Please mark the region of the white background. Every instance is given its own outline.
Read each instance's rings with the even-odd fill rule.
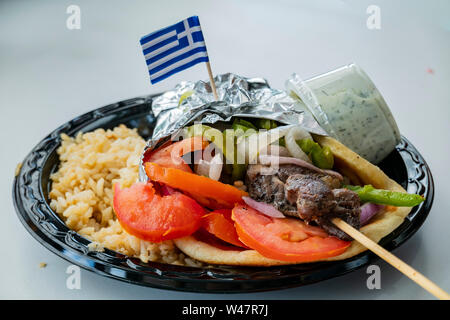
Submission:
[[[36,143],[61,124],[85,112],[116,101],[169,89],[182,80],[195,80],[207,78],[205,65],[198,65],[151,87],[138,40],[141,36],[195,14],[200,17],[214,73],[234,72],[246,76],[259,76],[267,78],[273,87],[282,88],[284,81],[293,71],[307,78],[352,62],[358,63],[375,82],[391,109],[403,134],[410,139],[428,161],[435,178],[436,192],[433,208],[423,227],[406,243],[394,253],[450,292],[450,195],[448,191],[450,178],[449,126],[450,114],[450,1],[286,1],[85,1],[0,1],[0,158],[0,204],[2,209],[0,235],[0,299],[217,299],[431,299],[430,295],[386,263],[380,261],[382,290],[368,290],[366,286],[367,272],[363,269],[341,277],[305,287],[262,293],[224,295],[214,294],[195,294],[140,287],[105,278],[84,270],[81,274],[81,290],[66,289],[66,269],[69,263],[48,251],[28,234],[16,216],[11,199],[11,188],[15,167]],[[81,30],[67,30],[66,25],[66,9],[72,3],[81,7]],[[381,30],[369,30],[366,26],[367,8],[371,3],[381,7]],[[46,268],[38,268],[41,262],[48,263]]]

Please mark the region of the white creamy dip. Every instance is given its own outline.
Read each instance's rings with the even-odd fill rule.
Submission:
[[[300,99],[300,107],[310,111],[328,134],[341,142],[371,162],[376,164],[386,157],[400,141],[401,137],[395,121],[387,105],[379,92],[367,75],[356,65],[352,64],[303,82],[295,73],[286,83],[287,89],[294,92]]]

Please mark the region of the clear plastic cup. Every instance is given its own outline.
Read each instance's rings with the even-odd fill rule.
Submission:
[[[401,140],[398,127],[390,110],[385,101],[371,80],[361,68],[355,64],[351,64],[312,78],[305,81],[301,80],[297,74],[293,74],[291,78],[286,81],[286,89],[295,93],[327,133],[372,163],[378,163],[390,153]]]

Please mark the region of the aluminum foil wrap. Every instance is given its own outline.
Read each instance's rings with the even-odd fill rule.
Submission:
[[[202,81],[194,82],[182,82],[173,89],[155,98],[152,103],[152,111],[157,119],[152,138],[148,142],[141,158],[139,173],[140,181],[146,181],[147,177],[143,167],[143,162],[146,152],[161,145],[183,128],[194,123],[213,124],[220,121],[229,122],[233,117],[248,118],[261,118],[274,120],[287,125],[297,124],[312,133],[323,135],[328,135],[325,131],[298,100],[291,97],[284,91],[271,88],[266,80],[261,78],[246,78],[230,73],[215,76],[215,82],[219,99],[215,101],[209,83]],[[179,103],[184,94],[185,98]]]

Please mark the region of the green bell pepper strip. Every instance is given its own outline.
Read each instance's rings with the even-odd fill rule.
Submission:
[[[314,162],[317,167],[324,169],[332,169],[334,165],[334,157],[330,147],[326,146],[323,146],[320,151],[314,152],[311,153],[313,164]]]
[[[188,127],[186,130],[188,137],[197,136],[201,135],[216,145],[222,152],[225,158],[225,169],[232,175],[232,181],[243,180],[246,168],[246,164],[237,164],[236,143],[235,144],[236,136],[236,130],[228,129],[223,132],[217,129],[204,125],[198,124]],[[250,134],[252,128],[245,128],[245,131],[240,124],[236,124],[241,131],[242,134]]]
[[[246,131],[248,129],[252,129],[257,130],[257,127],[252,123],[248,121],[241,118],[235,118],[232,125],[233,129],[234,129],[233,125],[239,125],[247,129],[243,130]]]
[[[197,136],[202,136],[212,143],[214,143],[217,148],[221,150],[221,151],[228,160],[231,164],[232,160],[227,154],[225,149],[226,145],[225,143],[226,135],[219,130],[206,125],[196,124],[186,128],[187,135],[188,137]]]
[[[256,125],[261,129],[269,130],[277,128],[278,126],[277,122],[273,120],[263,119],[257,119],[256,121]],[[281,137],[277,142],[278,145],[281,146],[285,147],[286,146],[284,137]]]
[[[251,123],[250,122],[240,118],[236,118],[233,123],[232,126],[233,131],[234,129],[234,136],[237,138],[241,138],[239,137],[245,138],[255,133],[257,133],[258,129]],[[236,143],[236,138],[234,142]]]
[[[226,159],[226,164],[227,172],[231,174],[232,181],[243,180],[246,169],[246,164],[238,164],[237,161],[238,156],[237,154],[236,139],[238,138],[235,131],[232,129],[227,129],[223,131],[224,141],[224,147],[223,151]],[[243,135],[248,134],[240,131]],[[253,130],[249,130],[246,132],[255,131]]]
[[[211,129],[213,129],[210,127],[205,125],[199,124],[194,124],[196,125],[192,125],[186,128],[185,127],[186,133],[188,138],[195,136],[204,136],[206,130]]]
[[[311,153],[313,149],[317,147],[317,143],[315,142],[311,139],[301,139],[303,140],[298,140],[296,141],[297,143],[300,147],[306,154],[310,154]]]
[[[380,189],[376,189],[371,185],[365,185],[364,187],[358,186],[345,185],[344,187],[357,193],[360,198],[361,202],[369,202],[377,204],[388,205],[402,207],[412,207],[418,205],[426,199],[424,197],[416,194],[411,194]]]
[[[236,123],[232,125],[232,129],[237,133],[239,132],[241,134],[236,134],[239,136],[246,133],[248,130],[252,129],[252,128],[247,127],[241,124]]]
[[[236,155],[235,136],[235,131],[232,129],[227,129],[223,131],[223,148],[222,150],[225,157],[225,160],[226,164],[234,164],[235,162]]]
[[[276,121],[267,119],[257,119],[256,122],[257,127],[261,129],[265,129],[268,130],[273,129],[277,127],[277,125]]]
[[[327,146],[322,147],[317,143],[310,139],[304,139],[296,141],[300,148],[309,156],[312,161],[314,165],[322,169],[332,169],[334,164],[334,158],[331,149]]]
[[[278,140],[278,145],[284,147],[286,147],[286,144],[285,139],[286,138],[282,137]]]

